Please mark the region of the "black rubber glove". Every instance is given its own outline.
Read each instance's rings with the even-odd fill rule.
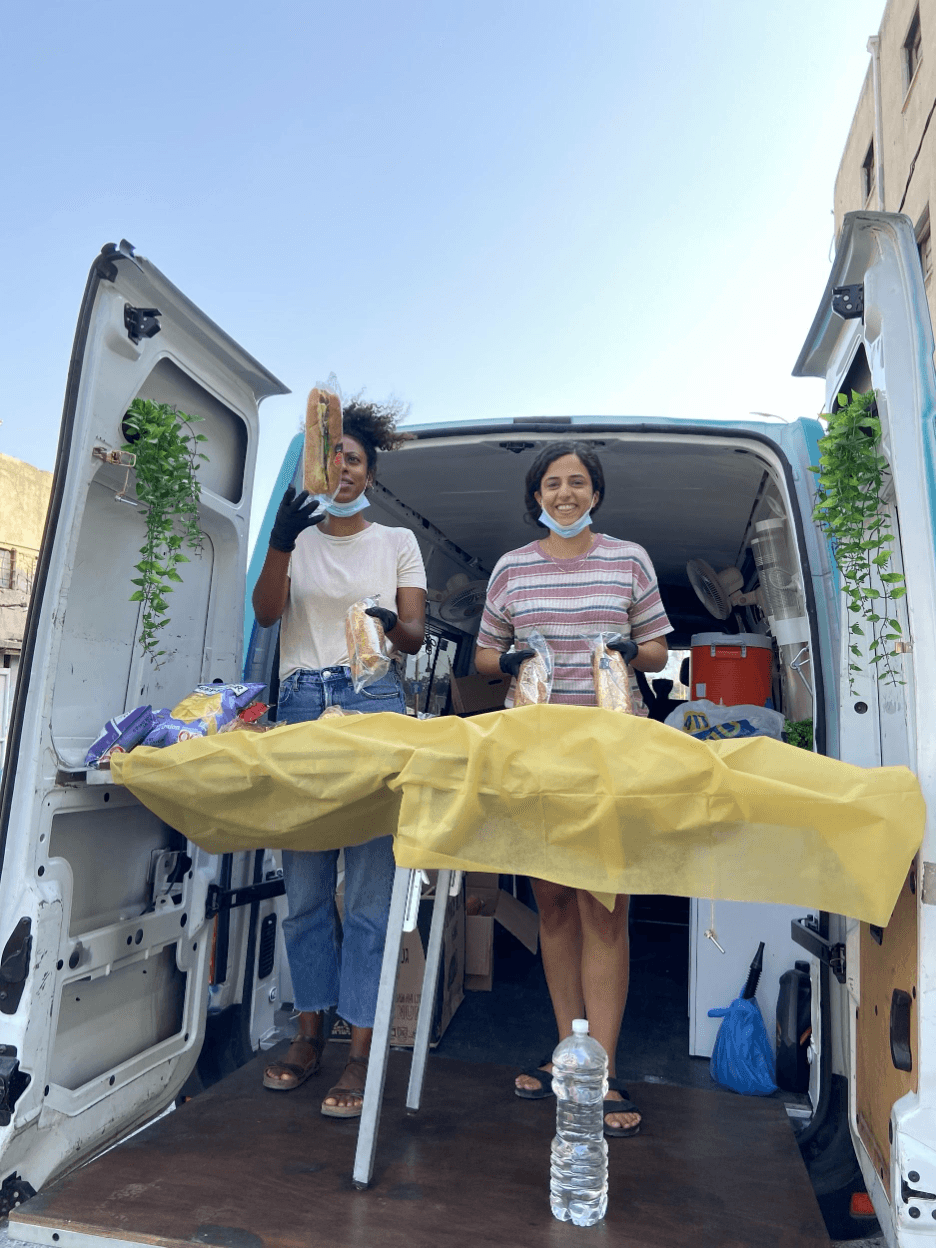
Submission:
[[[607,649],[617,651],[622,657],[626,664],[631,664],[638,653],[638,645],[630,639],[626,640],[619,638],[615,641],[609,641],[606,643]]]
[[[514,650],[501,654],[499,660],[499,665],[501,672],[512,677],[517,678],[521,664],[529,659],[534,657],[536,652],[532,649],[524,649],[522,650]]]
[[[398,615],[391,610],[383,607],[376,606],[365,609],[365,614],[377,619],[380,623],[386,636],[398,624]]]
[[[289,553],[295,549],[296,540],[299,534],[306,529],[322,522],[328,514],[315,499],[310,502],[308,491],[303,490],[297,497],[294,486],[290,485],[287,489],[279,506],[269,540],[269,546],[278,551]]]

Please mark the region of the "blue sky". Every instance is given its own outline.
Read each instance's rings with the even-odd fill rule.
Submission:
[[[300,425],[307,388],[335,371],[344,391],[409,401],[412,421],[564,413],[745,417],[751,410],[810,416],[822,405],[820,384],[789,377],[829,273],[833,181],[868,62],[866,38],[877,30],[884,0],[787,0],[780,6],[733,0],[637,4],[621,0],[448,0],[228,3],[164,1],[156,6],[41,0],[7,9],[3,113],[8,185],[0,209],[8,292],[0,308],[4,379],[0,451],[51,469],[75,321],[88,266],[103,243],[125,237],[295,392],[264,404],[256,494],[267,497],[286,443]]]

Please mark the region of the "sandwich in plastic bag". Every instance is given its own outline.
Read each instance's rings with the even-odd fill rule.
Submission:
[[[592,666],[597,706],[628,714],[634,714],[633,696],[631,691],[629,670],[621,654],[608,648],[608,643],[622,640],[622,636],[618,631],[583,635],[592,652]]]
[[[366,614],[367,610],[378,605],[377,597],[368,597],[354,604],[347,610],[345,627],[350,669],[355,693],[381,679],[389,671],[391,660],[386,651],[384,631],[378,619]]]
[[[553,654],[540,630],[534,630],[518,644],[518,648],[529,648],[535,651],[534,657],[528,659],[521,664],[514,691],[513,707],[534,704],[548,703],[552,691],[553,669]]]

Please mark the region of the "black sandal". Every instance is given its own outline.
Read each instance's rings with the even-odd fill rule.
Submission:
[[[603,1115],[616,1114],[640,1114],[641,1112],[629,1097],[629,1091],[618,1078],[608,1077],[608,1089],[619,1092],[624,1099],[620,1100],[604,1100],[603,1105]],[[611,1126],[605,1122],[603,1128],[605,1137],[626,1138],[634,1136],[640,1132],[642,1121],[642,1114],[641,1121],[627,1128]]]
[[[293,1038],[284,1060],[272,1062],[265,1068],[263,1076],[263,1086],[268,1089],[286,1091],[295,1089],[319,1071],[325,1043],[323,1037],[311,1037],[300,1033]],[[302,1054],[299,1045],[311,1045],[314,1051],[309,1061],[305,1062],[289,1059],[299,1059]],[[277,1078],[272,1072],[280,1071],[285,1073],[286,1078]]]
[[[526,1069],[519,1073],[524,1076],[538,1081],[541,1087],[537,1090],[522,1089],[514,1085],[515,1095],[523,1099],[544,1099],[553,1095],[552,1086],[552,1072],[543,1070],[542,1067],[552,1062],[552,1055],[548,1055],[539,1061],[537,1067]]]

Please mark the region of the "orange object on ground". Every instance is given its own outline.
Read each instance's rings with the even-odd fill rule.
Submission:
[[[770,696],[773,655],[773,646],[770,638],[757,634],[733,634],[703,633],[692,636],[690,700],[705,699],[728,706],[742,705],[763,706]]]

